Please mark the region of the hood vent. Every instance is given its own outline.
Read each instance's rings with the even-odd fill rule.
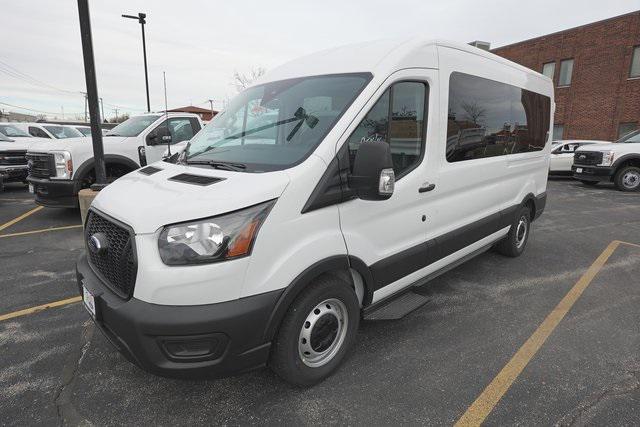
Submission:
[[[139,170],[140,173],[147,175],[151,175],[156,173],[162,171],[162,169],[156,167],[150,166],[144,168]]]
[[[207,186],[225,179],[222,178],[206,176],[190,174],[186,173],[183,173],[169,178],[170,181],[174,181],[187,183],[197,185],[203,186]]]

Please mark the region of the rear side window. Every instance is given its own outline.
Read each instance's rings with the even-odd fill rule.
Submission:
[[[383,141],[389,143],[393,159],[394,171],[397,178],[407,173],[420,163],[424,149],[424,137],[426,114],[425,106],[428,95],[428,86],[422,82],[405,81],[394,84],[384,93],[350,136],[347,141],[349,149],[350,165],[352,171],[357,151],[361,143]]]
[[[47,138],[51,138],[48,134],[38,127],[30,126],[28,129],[30,135],[34,136],[35,137]]]
[[[450,78],[446,154],[448,162],[455,162],[490,157],[538,151],[543,149],[547,140],[550,117],[550,98],[546,96],[517,87],[487,79],[462,73],[454,72]]]

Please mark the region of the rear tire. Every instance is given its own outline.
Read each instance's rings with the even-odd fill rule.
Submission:
[[[583,185],[590,186],[596,186],[598,183],[598,181],[592,181],[584,180],[580,180],[580,181]]]
[[[627,166],[620,169],[616,174],[614,180],[616,186],[619,190],[628,192],[639,191],[640,189],[640,168],[635,166]]]
[[[289,383],[300,386],[310,386],[318,383],[328,377],[338,368],[354,341],[358,328],[360,316],[360,306],[355,292],[348,283],[331,276],[323,276],[316,280],[295,299],[284,318],[274,341],[269,360],[269,366],[276,374]]]
[[[529,210],[528,206],[523,206],[519,210],[515,220],[514,220],[506,237],[497,244],[495,248],[502,255],[510,257],[519,257],[524,251],[530,234],[531,224],[530,210]]]

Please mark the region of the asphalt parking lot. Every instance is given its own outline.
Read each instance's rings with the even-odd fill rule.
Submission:
[[[577,424],[638,425],[640,421],[640,248],[640,211],[640,194],[621,193],[610,186],[585,187],[569,179],[549,181],[547,210],[535,224],[527,250],[521,258],[508,259],[489,251],[440,277],[420,289],[431,302],[399,321],[363,321],[353,352],[338,373],[311,390],[288,386],[266,369],[220,380],[182,381],[156,377],[137,369],[116,352],[93,325],[78,299],[73,265],[82,248],[79,212],[70,210],[35,209],[31,196],[22,187],[10,186],[0,196],[0,415],[1,425],[68,424],[118,425],[123,424],[371,424],[443,424],[485,422],[489,425]],[[31,308],[62,300],[59,306],[38,311]]]

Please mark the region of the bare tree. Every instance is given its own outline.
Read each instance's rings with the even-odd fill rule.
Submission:
[[[241,73],[236,70],[234,73],[232,83],[235,87],[238,92],[242,92],[254,82],[258,78],[266,73],[266,69],[259,67],[252,67],[248,73]]]
[[[464,111],[467,117],[466,118],[475,124],[479,124],[486,115],[486,109],[479,105],[477,101],[470,102],[462,102],[461,107]]]

